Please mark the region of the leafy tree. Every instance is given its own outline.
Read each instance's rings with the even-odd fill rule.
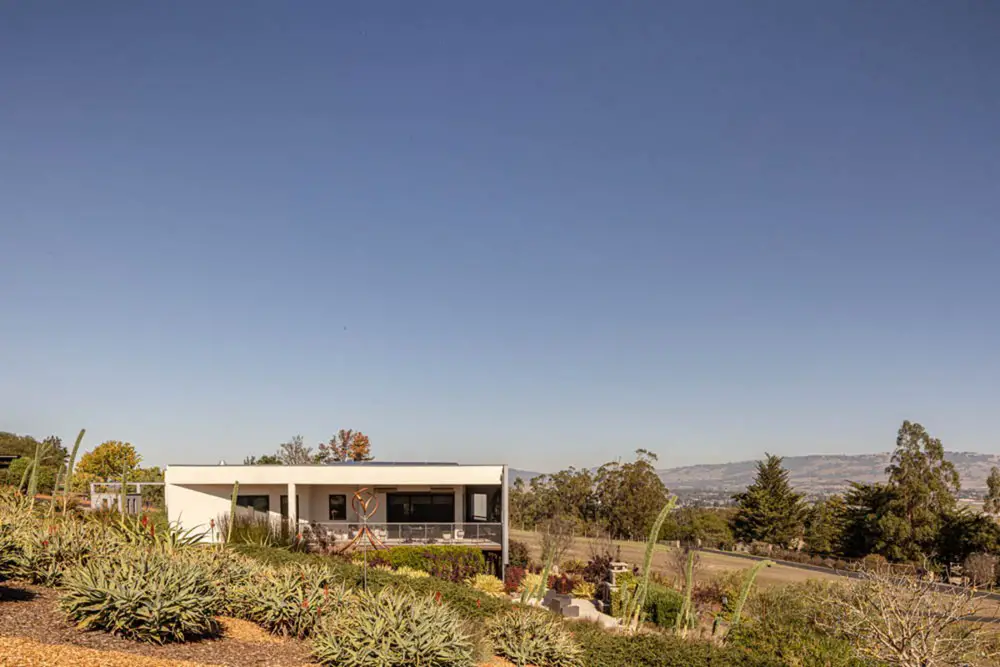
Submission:
[[[304,444],[304,438],[300,435],[296,435],[287,442],[281,444],[276,455],[284,465],[307,465],[316,462],[316,457],[312,452],[312,448]]]
[[[0,454],[21,456],[6,470],[0,470],[0,484],[18,485],[27,466],[32,463],[39,440],[27,435],[19,435],[7,432],[0,432]],[[46,452],[39,464],[37,492],[48,493],[54,489],[56,474],[68,455],[58,436],[50,436],[42,441],[40,450]]]
[[[630,463],[611,462],[601,466],[596,475],[596,496],[599,514],[613,537],[635,539],[645,539],[668,498],[668,491],[655,470],[656,454],[643,449],[637,449],[635,461]]]
[[[124,469],[131,473],[138,469],[141,458],[131,443],[116,441],[106,441],[83,455],[77,464],[75,476],[85,478],[89,481],[107,481],[120,478]]]
[[[991,514],[996,514],[1000,513],[1000,468],[993,467],[987,480],[988,492],[985,498],[984,505],[984,511]]]
[[[837,552],[842,541],[846,508],[845,500],[838,494],[827,499],[816,502],[805,512],[804,531],[804,541],[808,550],[813,553],[826,555]]]
[[[899,530],[896,526],[899,520],[892,515],[892,508],[899,503],[896,488],[882,483],[867,484],[859,483],[852,483],[845,495],[845,508],[840,549],[843,554],[850,557],[862,557],[873,553],[898,560],[901,556],[893,540],[893,535]]]
[[[738,539],[748,542],[759,541],[786,547],[791,546],[802,535],[803,513],[802,494],[794,492],[789,482],[789,473],[782,465],[783,458],[767,453],[765,460],[758,462],[756,480],[742,493],[734,495],[738,507],[733,526],[734,533]]]
[[[117,441],[106,441],[90,451],[83,454],[76,465],[72,480],[72,489],[78,492],[88,492],[90,483],[116,481],[120,479],[124,469],[130,481],[138,469],[141,458],[131,443]]]
[[[282,465],[282,460],[277,454],[264,454],[259,457],[255,456],[248,456],[244,458],[243,465]]]
[[[936,554],[938,561],[945,565],[963,564],[970,555],[978,553],[996,553],[1000,547],[1000,527],[992,517],[970,511],[968,508],[960,508],[941,517],[941,526],[937,536]]]
[[[359,431],[340,429],[336,435],[330,438],[327,443],[321,443],[318,447],[318,452],[316,456],[316,461],[322,463],[329,463],[347,461],[372,461],[370,440],[368,436]]]
[[[960,484],[959,476],[953,464],[945,459],[943,445],[939,439],[932,438],[920,424],[904,421],[898,432],[895,451],[886,472],[889,476],[889,484],[896,490],[897,500],[892,507],[893,531],[900,557],[907,559],[917,559],[934,551],[942,517],[954,509]]]
[[[661,530],[660,540],[677,540],[687,544],[700,542],[702,546],[715,547],[732,545],[735,540],[730,526],[734,512],[730,509],[716,508],[683,507],[674,511],[666,520]]]

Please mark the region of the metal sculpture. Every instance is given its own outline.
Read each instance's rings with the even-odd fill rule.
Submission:
[[[377,494],[368,488],[361,488],[354,493],[351,503],[353,509],[360,523],[357,534],[339,552],[346,553],[361,546],[363,558],[363,590],[367,591],[367,572],[368,568],[367,555],[369,548],[376,550],[388,548],[385,544],[371,529],[368,522],[376,513],[379,505]],[[368,545],[361,545],[364,538],[368,541]]]

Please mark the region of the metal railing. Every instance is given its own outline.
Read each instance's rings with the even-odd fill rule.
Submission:
[[[498,545],[502,544],[502,524],[473,522],[463,523],[405,523],[367,522],[368,526],[380,540],[390,544],[485,544]],[[360,522],[310,521],[308,525],[320,527],[333,535],[338,541],[349,539],[356,535],[364,524]]]

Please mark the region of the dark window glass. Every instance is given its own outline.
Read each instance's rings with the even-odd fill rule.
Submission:
[[[490,486],[467,486],[465,492],[465,521],[470,522],[486,522],[497,523],[501,521],[502,511],[502,487]]]
[[[387,494],[387,520],[392,523],[454,523],[454,494],[415,494]]]
[[[329,495],[329,519],[336,521],[347,521],[347,504],[346,495]]]
[[[259,512],[269,512],[269,496],[265,495],[237,495],[237,506],[249,508]]]

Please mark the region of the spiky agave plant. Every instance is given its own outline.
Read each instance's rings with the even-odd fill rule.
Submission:
[[[416,597],[400,589],[385,588],[377,593],[360,593],[345,612],[330,615],[313,639],[313,654],[322,665],[341,667],[403,667],[426,666],[473,667],[477,648],[462,617],[437,596]]]
[[[64,482],[63,497],[63,504],[62,509],[64,516],[67,510],[69,493],[70,493],[73,472],[78,451],[86,431],[86,429],[81,429],[76,439],[69,461]]]
[[[652,526],[647,540],[642,572],[642,576],[630,601],[623,617],[629,630],[633,630],[638,627],[648,589],[652,560],[662,526],[669,514],[673,509],[676,503],[676,496],[671,496],[661,510]]]
[[[546,611],[516,608],[487,621],[487,634],[495,651],[518,666],[537,665],[568,667],[582,667],[583,652],[574,639],[572,635],[554,614]]]

